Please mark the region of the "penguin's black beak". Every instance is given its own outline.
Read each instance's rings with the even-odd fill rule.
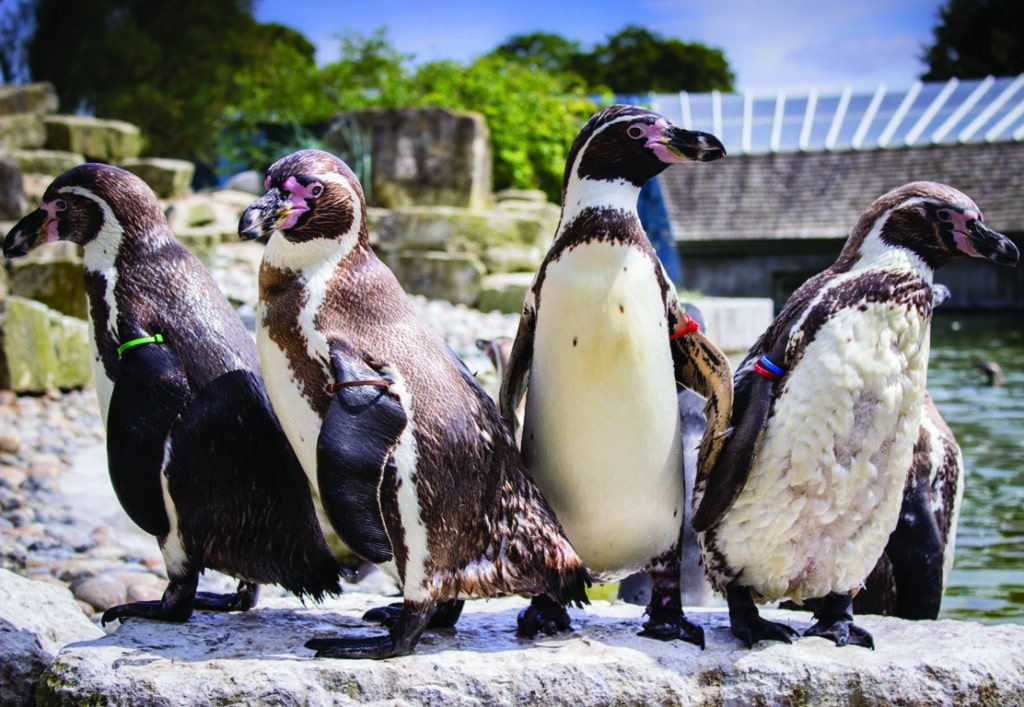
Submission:
[[[7,235],[3,243],[3,254],[10,259],[26,255],[45,240],[49,219],[47,213],[41,209],[37,209],[20,220]]]
[[[278,189],[272,189],[251,204],[244,212],[241,217],[238,229],[239,236],[244,240],[253,240],[269,237],[283,219],[288,215],[286,211],[287,203],[280,200]]]
[[[987,227],[980,220],[971,220],[968,226],[967,241],[975,252],[967,254],[988,259],[997,264],[1015,267],[1019,264],[1020,253],[1016,245],[1006,236]]]
[[[718,138],[708,132],[686,130],[674,126],[670,126],[663,131],[663,143],[667,149],[681,159],[706,162],[720,159],[726,155],[725,147]]]

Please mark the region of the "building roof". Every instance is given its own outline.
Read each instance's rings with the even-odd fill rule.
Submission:
[[[854,91],[850,86],[835,91],[818,90],[765,92],[652,94],[642,100],[681,127],[710,131],[722,140],[733,155],[778,152],[866,149],[943,144],[1024,141],[1024,74],[1012,77],[926,82],[917,81],[906,87],[889,87],[883,84],[870,91]]]
[[[776,94],[773,108],[759,107],[759,98],[740,94],[656,94],[649,99],[653,107],[683,127],[708,130],[724,141],[728,157],[709,164],[684,164],[667,169],[659,179],[676,241],[718,241],[769,238],[845,238],[861,213],[881,194],[913,180],[941,181],[964,192],[981,207],[987,224],[1001,232],[1024,233],[1024,74],[1018,77],[916,84],[907,90],[891,92],[882,87],[870,94],[807,92],[800,96]],[[679,107],[673,114],[670,97]],[[736,105],[748,106],[737,115]],[[690,104],[688,115],[681,107]]]

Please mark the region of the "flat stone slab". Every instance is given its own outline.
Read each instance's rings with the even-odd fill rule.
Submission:
[[[395,599],[353,592],[318,607],[304,607],[294,598],[270,599],[246,614],[197,614],[183,626],[131,620],[106,637],[66,645],[43,676],[38,696],[41,704],[113,703],[118,704],[436,704],[448,706],[488,704],[823,704],[1001,704],[1024,704],[1024,625],[985,625],[947,620],[920,622],[873,616],[859,617],[857,622],[873,634],[878,648],[838,647],[821,638],[801,638],[793,644],[762,643],[749,650],[730,634],[725,609],[688,609],[688,616],[704,625],[708,640],[705,651],[679,640],[665,643],[637,636],[644,608],[630,604],[598,602],[585,610],[572,610],[574,632],[553,638],[518,639],[514,633],[516,615],[528,602],[520,598],[469,602],[456,628],[426,632],[413,655],[381,661],[320,659],[302,645],[311,637],[377,633],[382,630],[361,620],[363,610]],[[811,624],[807,613],[766,610],[763,614],[802,630]]]

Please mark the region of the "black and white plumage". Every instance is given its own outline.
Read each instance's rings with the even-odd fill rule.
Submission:
[[[733,633],[748,644],[765,639],[789,641],[797,633],[786,625],[760,619],[754,602],[790,598],[798,603],[817,598],[816,623],[804,634],[823,636],[837,642],[873,646],[872,636],[852,622],[851,594],[864,582],[896,527],[924,407],[935,269],[965,254],[1014,266],[1020,257],[1011,240],[983,225],[980,209],[961,192],[937,183],[916,181],[879,197],[859,220],[834,265],[801,285],[750,351],[736,373],[732,429],[715,466],[699,474],[694,501],[694,523],[709,579],[727,596]]]
[[[422,322],[396,278],[369,247],[364,196],[355,175],[341,160],[323,151],[303,150],[279,160],[267,171],[266,194],[244,212],[238,231],[246,239],[271,234],[261,265],[256,343],[271,400],[337,534],[353,551],[391,571],[403,585],[403,609],[386,637],[315,639],[308,644],[324,656],[381,658],[411,652],[438,605],[467,598],[514,594],[543,594],[556,605],[586,601],[587,572],[524,467],[515,444],[491,400],[441,338]]]
[[[703,646],[703,629],[685,618],[679,596],[680,546],[686,499],[678,392],[680,386],[691,387],[707,399],[708,434],[703,437],[702,460],[711,463],[731,405],[731,373],[727,360],[683,312],[674,289],[644,232],[636,211],[641,186],[672,164],[688,160],[709,161],[724,157],[724,146],[712,135],[673,127],[663,116],[638,107],[618,105],[598,111],[582,128],[569,151],[563,184],[561,219],[553,242],[528,292],[500,395],[501,412],[509,425],[517,424],[516,406],[525,394],[522,449],[524,459],[589,569],[605,582],[647,569],[653,582],[644,635],[665,640],[680,638]]]
[[[942,596],[953,565],[957,524],[964,490],[963,455],[953,434],[942,418],[930,395],[926,394],[918,438],[914,445],[912,462],[905,483],[898,523],[887,541],[884,552],[858,592],[853,596],[853,608],[858,613],[874,613],[910,619],[936,619],[939,614]]]
[[[22,219],[7,236],[2,248],[8,257],[20,256],[45,243],[66,240],[83,245],[94,381],[106,430],[110,477],[121,505],[136,524],[158,538],[170,581],[161,601],[126,604],[106,610],[103,621],[136,616],[183,622],[196,609],[245,610],[256,603],[259,583],[277,583],[298,594],[316,597],[339,592],[337,563],[327,546],[316,517],[308,484],[270,406],[260,376],[254,342],[202,264],[173,236],[154,193],[134,174],[108,165],[84,164],[61,175],[45,191],[39,209]],[[207,567],[241,579],[237,595],[196,594],[198,576]]]

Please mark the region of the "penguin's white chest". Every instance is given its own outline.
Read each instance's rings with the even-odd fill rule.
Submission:
[[[652,262],[637,250],[618,245],[591,243],[568,251],[549,265],[540,291],[523,434],[523,456],[574,546],[590,569],[606,579],[638,569],[676,543],[682,526],[684,495],[679,418],[664,299]]]
[[[821,327],[786,381],[768,421],[762,448],[751,469],[747,484],[718,527],[718,547],[735,573],[762,599],[773,600],[788,597],[798,600],[851,590],[860,585],[875,564],[897,522],[904,484],[918,432],[925,389],[929,343],[927,324],[916,310],[892,303],[881,303],[839,311]]]

